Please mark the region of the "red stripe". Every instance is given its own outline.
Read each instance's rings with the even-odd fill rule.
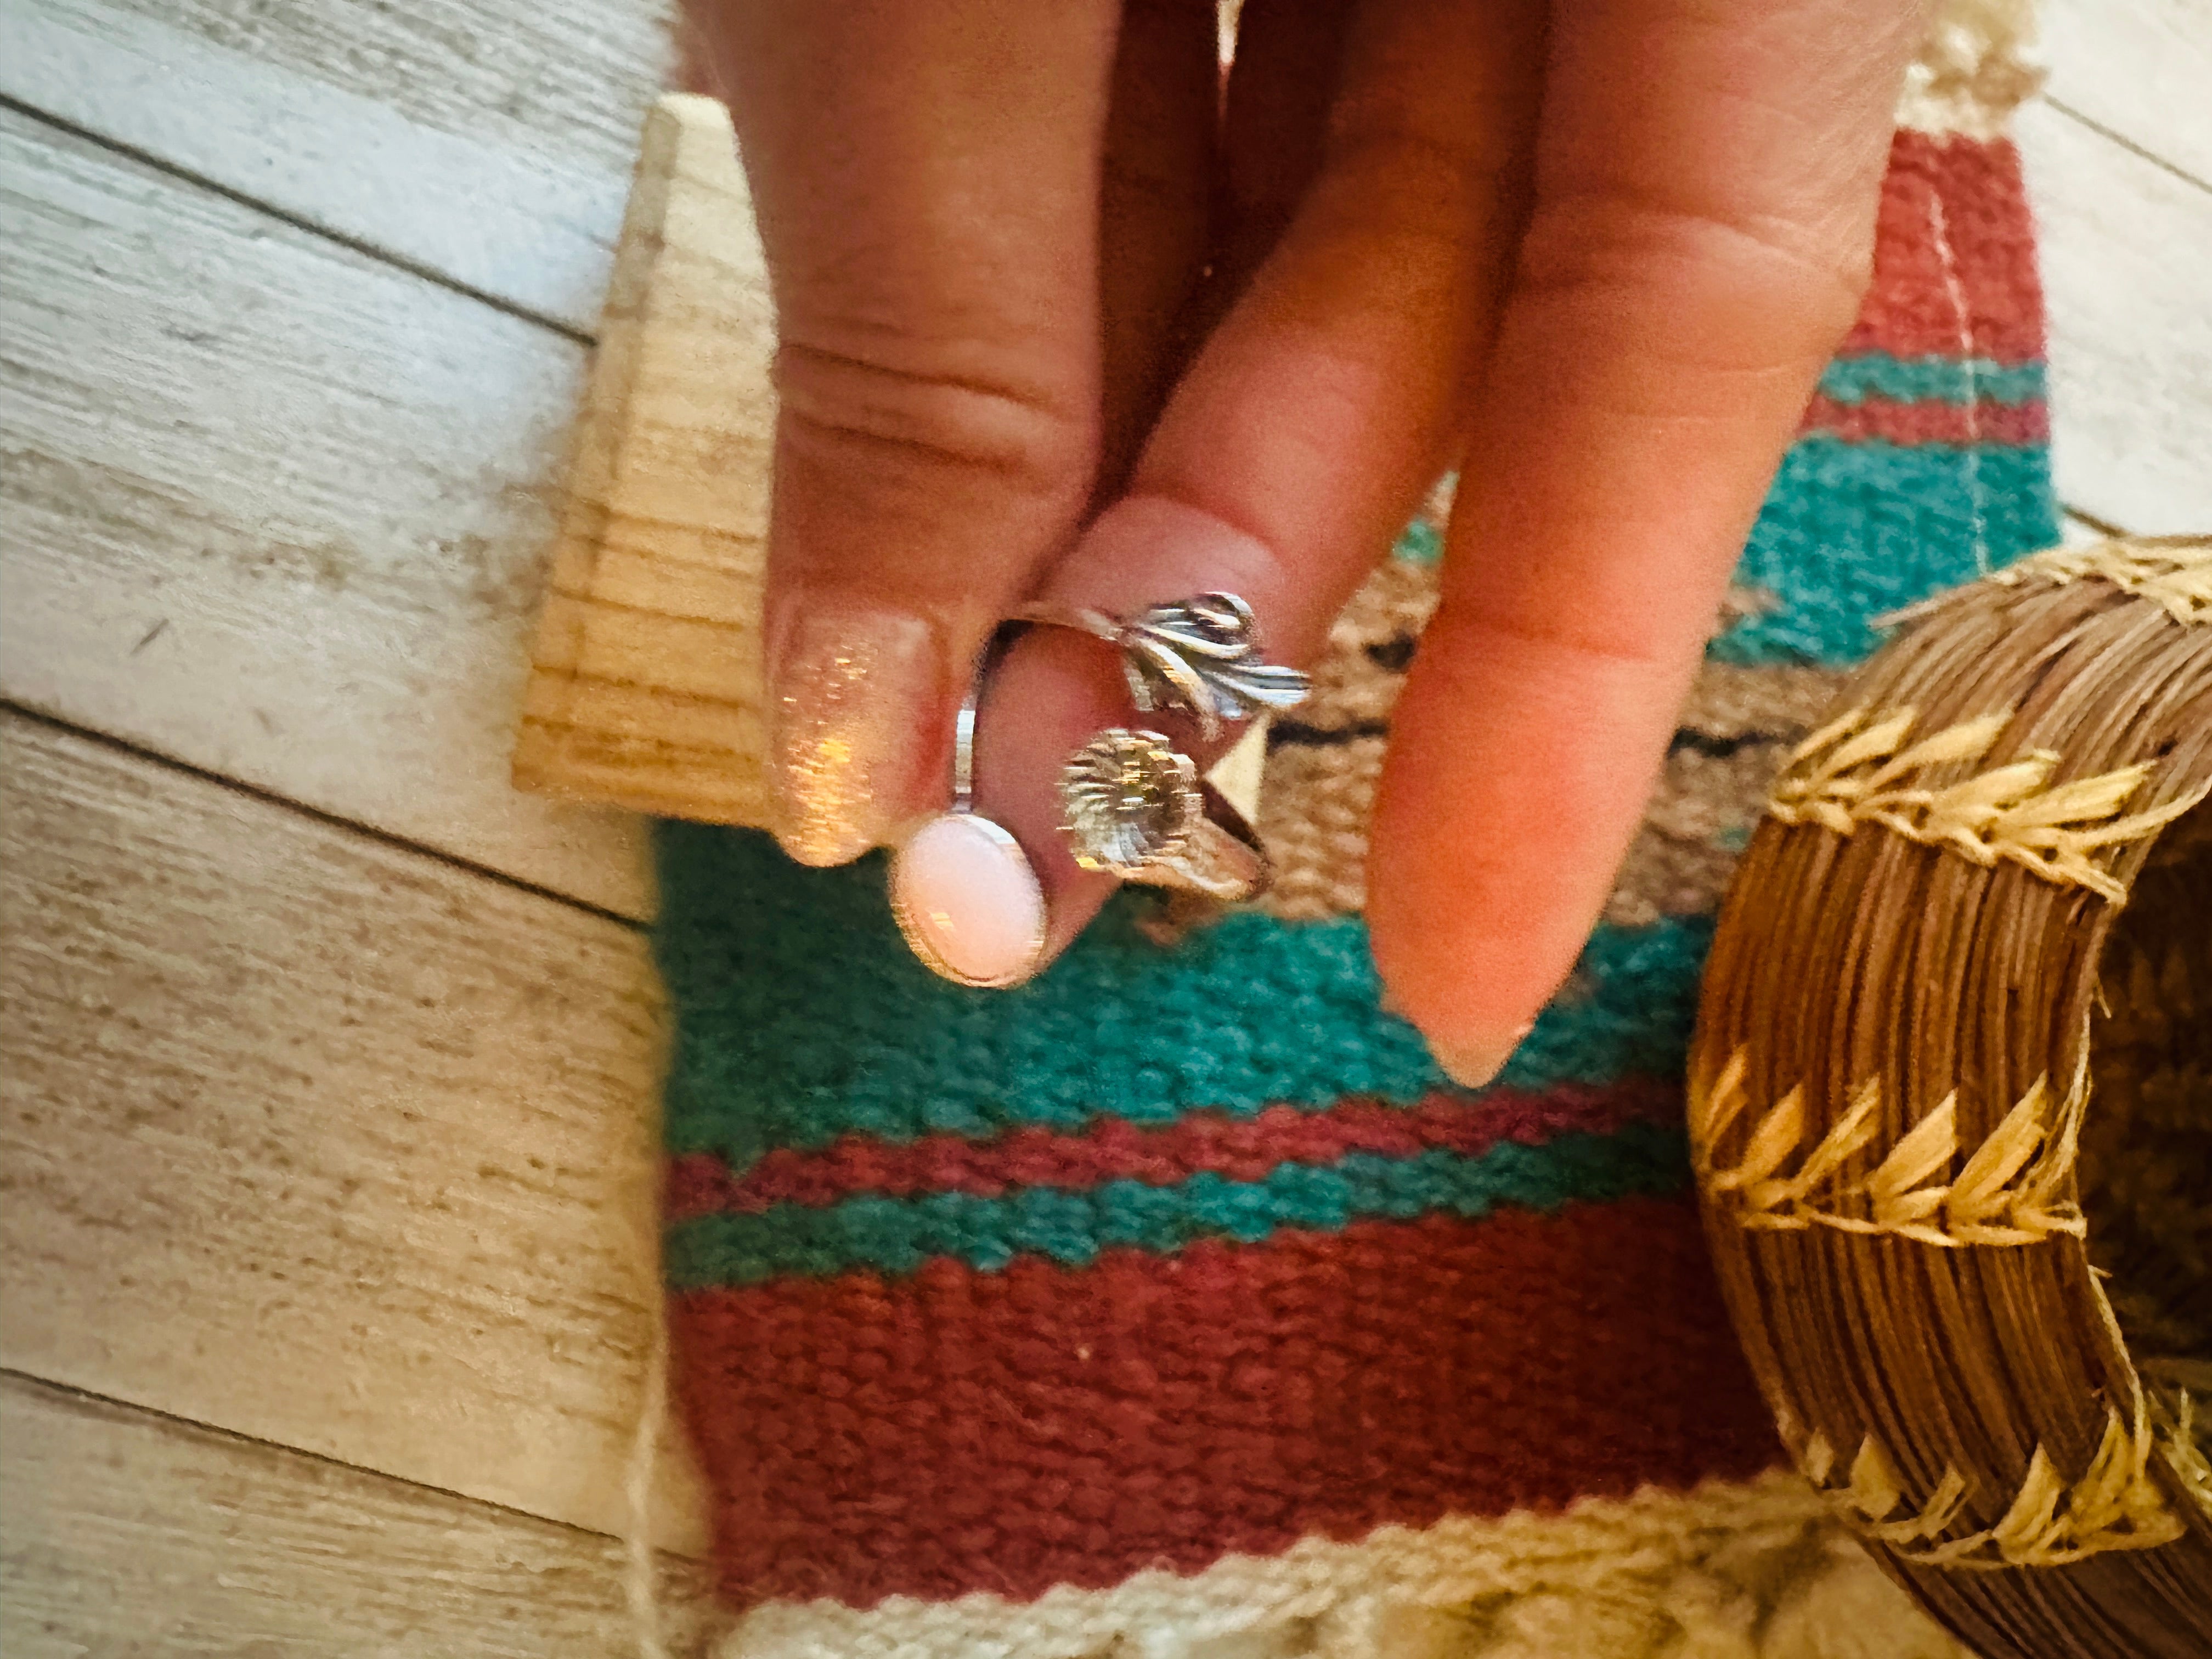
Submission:
[[[2008,364],[2034,361],[2044,354],[2044,325],[2032,226],[2015,150],[2008,141],[1986,143],[1902,131],[1895,136],[1879,210],[1873,283],[1844,351],[1885,351],[1900,357],[1979,355]],[[1936,232],[1938,208],[1951,265],[1968,312],[1964,331]]]
[[[902,1144],[850,1134],[819,1151],[772,1150],[739,1177],[714,1154],[689,1154],[670,1162],[665,1209],[671,1222],[714,1212],[760,1212],[778,1203],[822,1207],[864,1192],[899,1197],[947,1190],[996,1197],[1018,1186],[1084,1189],[1122,1178],[1167,1186],[1207,1170],[1239,1181],[1256,1181],[1285,1162],[1325,1165],[1355,1152],[1407,1158],[1434,1148],[1474,1155],[1503,1139],[1535,1145],[1567,1132],[1611,1133],[1634,1121],[1680,1121],[1682,1109],[1680,1086],[1639,1079],[1606,1086],[1567,1086],[1539,1094],[1500,1089],[1475,1098],[1436,1094],[1408,1108],[1352,1099],[1320,1113],[1279,1104],[1248,1119],[1201,1112],[1158,1127],[1106,1118],[1078,1135],[1027,1127],[982,1143],[941,1134]]]
[[[1817,395],[1808,407],[1800,431],[1828,433],[1851,441],[1885,441],[1899,444],[1963,444],[1972,442],[2028,446],[2049,441],[2048,408],[2040,402],[2015,404],[1978,403],[1971,406],[1937,401],[1899,402],[1875,397],[1850,404]]]
[[[1272,1555],[1306,1534],[1352,1540],[1389,1522],[1423,1527],[1449,1513],[1482,1515],[1757,1473],[1778,1457],[1771,1424],[1727,1328],[1690,1203],[1640,1200],[1487,1218],[1358,1223],[1340,1233],[1281,1235],[1260,1246],[1206,1243],[1170,1256],[1120,1250],[1078,1272],[1028,1256],[989,1274],[943,1260],[894,1283],[865,1273],[691,1293],[672,1299],[680,1395],[714,1492],[718,1553],[727,1592],[738,1601],[826,1596],[863,1607],[896,1592],[939,1601],[979,1589],[1026,1601],[1056,1583],[1103,1588],[1147,1565],[1194,1571],[1232,1551]]]

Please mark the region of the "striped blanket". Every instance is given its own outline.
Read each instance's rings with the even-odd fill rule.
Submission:
[[[879,859],[825,872],[791,866],[763,834],[674,823],[661,830],[659,959],[679,1015],[666,1100],[666,1269],[678,1395],[715,1495],[719,1562],[744,1655],[1167,1655],[1236,1637],[1234,1653],[1713,1658],[1951,1651],[1855,1550],[1791,1471],[1727,1327],[1706,1263],[1683,1139],[1681,1070],[1712,914],[1773,772],[1889,611],[2057,539],[2048,478],[2040,303],[2016,155],[1992,125],[2023,82],[2005,30],[1958,27],[1923,55],[1883,191],[1874,288],[1775,482],[1621,882],[1573,977],[1490,1090],[1450,1085],[1412,1029],[1381,1009],[1361,915],[1365,823],[1395,695],[1433,599],[1434,522],[1419,522],[1340,621],[1312,702],[1272,731],[1261,826],[1282,872],[1268,899],[1161,944],[1151,899],[1126,893],[1042,981],[1014,993],[963,991],[916,965],[890,921]]]

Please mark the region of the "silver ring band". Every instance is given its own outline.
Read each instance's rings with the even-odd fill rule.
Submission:
[[[1095,609],[1038,602],[1023,607],[993,629],[964,690],[954,726],[950,817],[962,817],[975,835],[990,834],[1009,856],[1019,859],[1019,847],[1007,832],[974,811],[975,756],[980,708],[992,672],[1013,642],[1031,625],[1071,629],[1110,645],[1120,653],[1132,701],[1141,713],[1176,708],[1194,717],[1205,740],[1217,740],[1225,723],[1302,702],[1310,684],[1304,674],[1261,659],[1250,608],[1235,594],[1207,593],[1119,619]],[[1272,867],[1258,836],[1239,811],[1198,774],[1196,763],[1161,732],[1115,726],[1097,734],[1064,762],[1058,781],[1063,832],[1079,866],[1127,881],[1238,903],[1259,896],[1272,881]],[[973,984],[933,949],[912,908],[899,902],[894,880],[894,910],[916,954],[942,975]]]
[[[1225,724],[1244,720],[1263,711],[1288,708],[1304,700],[1310,690],[1310,678],[1299,671],[1267,662],[1261,655],[1255,617],[1247,602],[1231,592],[1212,592],[1152,606],[1128,617],[1117,618],[1094,609],[1036,601],[1015,613],[1015,620],[1074,629],[1114,646],[1120,653],[1133,704],[1142,714],[1178,709],[1196,720],[1203,741],[1218,740]]]

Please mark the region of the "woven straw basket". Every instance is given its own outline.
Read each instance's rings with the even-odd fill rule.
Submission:
[[[1792,1454],[1894,1573],[1965,1641],[1989,1656],[2212,1655],[2212,538],[2056,550],[1914,611],[1790,760],[1730,893],[1711,960],[1691,1073],[1692,1138],[1708,1229],[1733,1317]]]

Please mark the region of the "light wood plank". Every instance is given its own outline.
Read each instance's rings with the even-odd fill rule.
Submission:
[[[669,69],[668,6],[655,0],[427,0],[401,7],[359,0],[270,5],[258,0],[0,0],[0,93],[296,216],[583,331],[592,326],[606,279],[639,119]]]
[[[766,272],[726,110],[710,99],[670,95],[650,114],[570,473],[567,501],[514,756],[514,780],[524,787],[690,817],[758,824],[773,821],[765,775],[761,633],[775,403],[770,375],[775,339]]]
[[[628,1656],[638,1651],[623,1590],[623,1552],[613,1540],[380,1476],[6,1376],[0,1382],[0,1648],[14,1659],[249,1654],[258,1659],[571,1656]],[[662,1626],[676,1653],[699,1652],[715,1624],[702,1568],[678,1557],[661,1559]]]
[[[2212,196],[2043,104],[2021,110],[2016,131],[2038,227],[2050,322],[2054,480],[2062,501],[2093,518],[2136,533],[2179,533],[2212,528]]]
[[[0,1366],[599,1531],[616,1531],[653,1316],[660,1008],[642,937],[632,928],[11,714],[0,718]],[[699,1547],[698,1501],[683,1459],[672,1454],[658,1505],[664,1542]]]
[[[0,690],[66,719],[627,915],[645,915],[652,902],[642,831],[627,814],[553,805],[513,792],[506,764],[585,352],[547,331],[14,113],[0,110]]]
[[[2050,63],[2049,95],[2212,189],[2212,0],[2042,0],[2044,49]]]

